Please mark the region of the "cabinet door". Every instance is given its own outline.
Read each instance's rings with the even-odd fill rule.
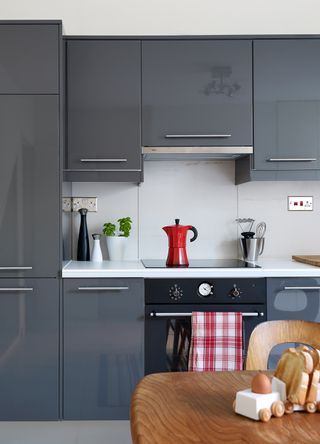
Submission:
[[[140,82],[140,41],[73,40],[67,42],[67,94],[68,132],[67,139],[68,151],[67,170],[93,171],[106,171],[141,170],[140,113]]]
[[[273,278],[267,280],[267,314],[268,320],[303,320],[307,321],[320,322],[320,278]],[[289,347],[295,347],[300,344],[290,343],[285,343],[276,346],[269,355],[269,368],[275,368],[282,352]]]
[[[56,277],[59,269],[59,227],[60,223],[59,180],[59,116],[58,112],[59,100],[58,96],[34,95],[0,95],[0,144],[1,148],[0,181],[0,277],[26,276],[45,277]]]
[[[192,41],[175,41],[146,41],[142,43],[142,126],[143,136],[142,141],[144,146],[190,146],[227,145],[231,146],[252,145],[251,103],[252,97],[252,41],[218,41],[202,40]]]
[[[254,167],[259,170],[302,170],[319,168],[320,162],[320,39],[283,40],[270,40],[254,41]]]
[[[64,279],[64,419],[129,419],[129,407],[132,391],[143,374],[144,363],[143,358],[144,315],[143,310],[144,296],[143,279]]]
[[[60,27],[58,24],[11,24],[8,23],[0,25],[0,94],[57,94],[59,91],[59,61]]]
[[[0,279],[0,393],[0,420],[58,420],[58,374],[59,314],[59,284],[57,279]]]

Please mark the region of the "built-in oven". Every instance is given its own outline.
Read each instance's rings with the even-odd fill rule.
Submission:
[[[243,278],[235,279],[228,278],[224,279],[201,279],[197,278],[175,279],[145,279],[145,374],[170,371],[187,371],[191,336],[191,313],[196,311],[215,312],[241,312],[243,316],[243,355],[245,359],[249,338],[252,331],[259,323],[266,320],[266,282],[264,278],[248,279]]]

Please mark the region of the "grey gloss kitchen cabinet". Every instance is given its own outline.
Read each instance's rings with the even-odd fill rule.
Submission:
[[[66,173],[70,180],[80,180],[140,181],[142,168],[140,124],[141,118],[141,68],[140,41],[80,39],[76,40],[67,40],[66,46],[67,68],[67,146]]]
[[[55,95],[34,95],[30,94],[18,95],[0,95],[0,144],[1,148],[0,177],[0,277],[12,277],[16,276],[33,277],[56,277],[60,268],[59,258],[60,234],[59,163],[59,97]]]
[[[144,326],[144,292],[143,279],[64,279],[64,415],[64,419],[129,419],[129,407],[132,391],[144,372],[143,348]]]
[[[149,41],[142,41],[142,146],[206,146],[211,145],[252,146],[252,42],[248,40],[187,40]]]
[[[319,169],[320,163],[320,39],[275,39],[270,40],[254,40],[254,169],[259,170],[302,170]]]
[[[305,277],[307,278],[299,277],[301,278],[267,278],[267,317],[268,321],[277,320],[302,320],[316,322],[320,322],[320,278]],[[282,351],[292,345],[285,342],[285,344],[278,346],[273,350],[269,359],[269,368],[275,368],[277,362],[280,357]]]
[[[59,90],[59,63],[58,65],[61,27],[58,23],[2,23],[0,25],[0,94],[58,94]]]
[[[59,284],[57,279],[0,279],[0,416],[0,420],[58,420],[58,369],[59,323]]]

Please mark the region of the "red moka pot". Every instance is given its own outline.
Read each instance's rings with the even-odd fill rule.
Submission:
[[[189,263],[186,248],[187,232],[189,230],[193,231],[194,235],[190,240],[191,243],[196,240],[198,236],[197,228],[189,225],[185,226],[179,224],[179,219],[175,219],[175,225],[163,227],[163,230],[167,233],[168,237],[168,243],[169,247],[167,259],[166,264],[169,267],[188,267]]]

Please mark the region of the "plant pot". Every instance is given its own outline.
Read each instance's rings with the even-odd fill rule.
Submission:
[[[129,239],[123,236],[106,236],[107,247],[110,261],[111,260],[123,260],[127,243],[128,240]]]

